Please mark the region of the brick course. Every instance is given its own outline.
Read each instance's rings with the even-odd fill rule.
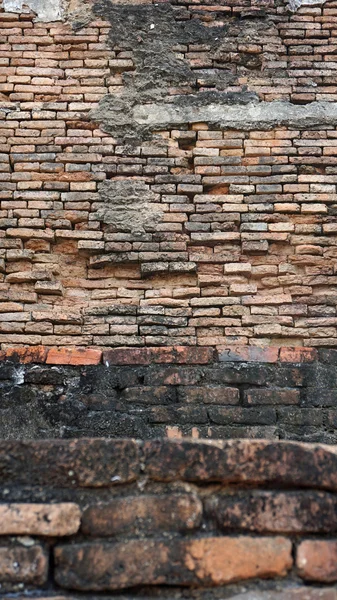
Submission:
[[[3,359],[0,363],[0,387],[2,395],[0,430],[0,439],[72,438],[96,436],[116,438],[126,436],[144,439],[160,437],[186,437],[216,439],[241,438],[289,439],[310,442],[337,443],[337,420],[336,403],[337,377],[336,349],[314,349],[304,354],[301,348],[289,349],[277,348],[253,355],[253,360],[238,360],[239,356],[248,355],[239,348],[229,350],[218,355],[210,348],[183,348],[155,347],[106,351],[102,354],[98,349],[53,349],[38,352],[38,362],[27,362],[37,354],[17,352],[15,348],[3,353]],[[95,364],[99,352],[102,356],[100,364]],[[303,362],[286,362],[303,358]]]
[[[0,546],[0,580],[3,597],[50,598],[60,600],[76,597],[79,591],[84,599],[114,592],[119,597],[142,600],[151,596],[185,598],[206,597],[214,600],[220,596],[236,600],[286,600],[335,600],[337,596],[336,551],[336,453],[334,447],[295,443],[240,440],[224,442],[91,440],[78,441],[0,442],[0,511],[2,518]]]

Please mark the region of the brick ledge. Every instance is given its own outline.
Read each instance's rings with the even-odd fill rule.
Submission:
[[[273,346],[262,348],[251,346],[236,346],[215,348],[208,346],[203,347],[179,346],[150,347],[136,348],[124,347],[109,349],[102,349],[94,347],[63,347],[32,346],[28,347],[10,347],[0,351],[0,361],[10,361],[24,364],[33,363],[53,365],[97,365],[102,363],[107,366],[114,365],[180,364],[185,365],[203,365],[218,362],[301,363],[314,362],[318,357],[318,352],[316,348],[304,347],[279,347]]]

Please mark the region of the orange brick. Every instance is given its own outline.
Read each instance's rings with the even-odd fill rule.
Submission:
[[[98,364],[101,362],[102,354],[101,350],[94,348],[61,348],[53,348],[49,350],[46,362],[48,364],[75,365],[85,365]]]
[[[300,577],[306,580],[311,580],[326,583],[337,581],[337,542],[334,540],[319,541],[321,540],[308,540],[301,543],[298,548],[296,562]]]

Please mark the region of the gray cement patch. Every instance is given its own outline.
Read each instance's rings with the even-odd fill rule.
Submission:
[[[328,102],[315,102],[305,105],[296,105],[286,101],[259,102],[255,99],[253,94],[246,93],[240,94],[229,94],[218,92],[186,96],[175,96],[170,100],[156,102],[127,104],[127,97],[120,96],[117,100],[112,96],[106,96],[92,116],[96,120],[103,123],[107,130],[117,136],[140,139],[150,137],[152,132],[190,125],[194,123],[205,122],[210,126],[226,129],[235,129],[248,131],[255,129],[271,129],[278,126],[286,126],[298,128],[337,126],[337,104]],[[122,110],[125,101],[125,110]]]
[[[162,211],[159,204],[156,203],[157,196],[152,192],[147,184],[141,180],[117,180],[105,181],[101,184],[99,189],[100,203],[97,203],[97,211],[93,216],[94,219],[113,226],[117,232],[124,231],[129,232],[134,235],[137,242],[137,236],[142,234],[147,231],[154,230],[156,225],[160,220],[162,216]]]
[[[193,96],[185,97],[181,100],[178,96],[170,103],[153,103],[145,105],[135,105],[133,111],[133,117],[136,124],[141,127],[154,129],[158,128],[164,129],[172,125],[181,125],[199,122],[204,122],[224,128],[230,128],[248,130],[255,128],[271,128],[282,125],[288,126],[301,127],[333,125],[337,125],[337,104],[328,102],[316,102],[306,105],[295,105],[288,102],[277,101],[271,102],[250,103],[242,105],[236,103],[228,104],[225,96],[218,95],[217,102],[202,102],[203,94],[198,94],[198,103]]]

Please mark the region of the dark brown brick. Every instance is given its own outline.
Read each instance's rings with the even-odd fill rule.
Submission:
[[[136,480],[139,473],[139,466],[138,447],[135,441],[128,440],[82,439],[80,440],[53,440],[24,442],[0,441],[0,480],[3,485],[9,482],[13,485],[37,485],[69,487],[105,487]]]
[[[29,548],[25,548],[17,546],[13,547],[0,546],[0,582],[21,583],[35,585],[42,585],[47,581],[48,569],[48,556],[40,545],[37,544]]]
[[[290,405],[299,404],[300,398],[300,392],[295,389],[276,389],[274,388],[270,389],[256,388],[245,390],[245,399],[248,404],[253,405],[265,404],[272,405]]]
[[[125,365],[138,364],[165,363],[192,364],[206,364],[212,361],[213,357],[213,349],[209,347],[196,347],[180,346],[170,347],[139,348],[121,348],[108,350],[103,353],[103,360],[104,364],[127,364]]]
[[[125,532],[166,530],[171,531],[181,531],[190,530],[199,526],[202,513],[202,504],[196,496],[189,494],[171,494],[157,496],[149,495],[121,498],[117,498],[109,503],[90,506],[84,512],[82,518],[82,532],[91,535],[104,536],[115,535]]]
[[[235,440],[211,442],[197,442],[177,440],[163,440],[161,441],[145,441],[144,446],[146,472],[152,479],[170,481],[178,479],[184,479],[188,481],[208,481],[231,482],[270,483],[277,485],[297,487],[301,486],[333,490],[337,490],[337,456],[333,447],[323,446],[312,446],[300,443],[260,440]]]
[[[201,402],[205,404],[215,404],[234,405],[239,403],[240,397],[238,388],[227,387],[223,386],[197,386],[193,387],[185,387],[179,390],[179,396],[183,402],[187,402],[196,403]]]
[[[250,491],[225,495],[208,499],[206,506],[209,513],[223,529],[230,530],[278,533],[332,533],[337,530],[337,500],[334,495],[321,492],[317,492],[309,491],[281,492]]]

